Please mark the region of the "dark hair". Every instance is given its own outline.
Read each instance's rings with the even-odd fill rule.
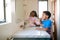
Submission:
[[[32,11],[30,14],[30,16],[33,12],[35,15],[33,16],[38,17],[36,11]]]
[[[43,11],[43,13],[44,13],[48,16],[48,20],[51,16],[51,13],[48,11]]]

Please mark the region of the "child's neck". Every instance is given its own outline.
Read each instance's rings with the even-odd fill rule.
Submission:
[[[33,17],[35,16],[31,16],[29,17]]]
[[[45,19],[43,20],[47,20],[49,19]]]

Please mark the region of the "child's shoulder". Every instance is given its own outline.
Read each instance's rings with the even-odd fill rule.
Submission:
[[[52,22],[52,20],[48,19],[47,22]]]

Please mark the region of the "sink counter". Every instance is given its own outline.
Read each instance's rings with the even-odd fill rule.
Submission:
[[[40,30],[36,30],[36,27],[28,27],[30,28],[26,28],[22,30],[20,30],[14,34],[13,38],[50,38],[50,36],[46,31]]]

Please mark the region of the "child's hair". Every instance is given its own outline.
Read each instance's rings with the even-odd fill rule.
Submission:
[[[34,17],[38,17],[36,11],[32,11],[30,14],[30,16],[33,12],[35,14]]]
[[[48,16],[48,20],[51,16],[51,13],[48,11],[43,11],[43,13],[44,13]]]

